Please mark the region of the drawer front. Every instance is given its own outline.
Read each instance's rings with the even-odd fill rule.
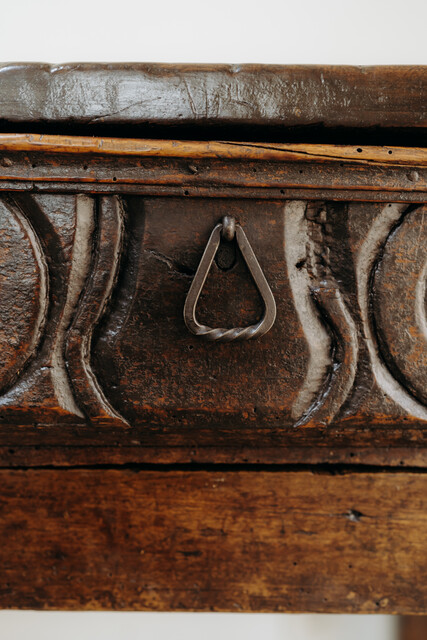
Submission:
[[[371,459],[380,456],[394,464],[403,454],[405,462],[415,464],[424,457],[423,441],[427,419],[426,228],[422,170],[401,162],[382,166],[388,189],[378,188],[378,163],[347,159],[344,176],[337,165],[306,163],[303,170],[310,173],[309,186],[293,185],[300,160],[236,159],[221,175],[211,159],[204,172],[197,158],[181,160],[187,169],[178,195],[174,175],[180,168],[175,158],[162,158],[162,174],[147,179],[141,159],[138,188],[120,159],[76,155],[69,165],[51,152],[32,162],[39,184],[38,193],[25,193],[30,178],[21,167],[21,176],[4,174],[0,202],[1,245],[0,336],[2,351],[0,418],[1,444],[30,446],[117,447],[131,460],[281,461]],[[184,304],[213,229],[227,216],[234,219],[246,236],[274,298],[277,311],[273,327],[258,338],[221,342],[191,333],[184,320]],[[258,323],[266,307],[237,240],[221,239],[195,309],[198,322],[212,328],[247,327]],[[31,155],[14,156],[13,167],[33,161]],[[91,170],[90,187],[76,172]],[[147,161],[146,172],[159,170]],[[110,176],[106,187],[100,174]],[[250,173],[258,183],[248,185]]]

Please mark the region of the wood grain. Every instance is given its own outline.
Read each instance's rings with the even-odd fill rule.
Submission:
[[[403,616],[399,621],[399,636],[398,640],[424,640],[427,636],[427,616],[419,615],[415,616]]]
[[[193,198],[249,199],[270,200],[301,200],[308,201],[312,200],[336,202],[363,202],[424,203],[427,199],[427,189],[422,187],[420,191],[412,190],[383,190],[343,188],[332,189],[323,187],[319,188],[299,187],[272,188],[268,187],[249,187],[221,185],[200,186],[195,184],[155,184],[152,180],[148,184],[113,181],[109,172],[108,180],[101,182],[81,182],[76,178],[64,181],[60,179],[34,181],[16,180],[8,178],[0,181],[0,192],[73,194],[126,195],[137,195],[149,197],[158,196]]]
[[[185,127],[195,130],[202,127],[210,131],[210,138],[215,137],[215,131],[223,125],[232,128],[241,141],[245,127],[262,129],[261,136],[268,127],[280,127],[283,136],[286,128],[309,128],[308,134],[313,137],[316,129],[370,129],[369,134],[372,139],[376,128],[382,128],[392,135],[392,129],[400,128],[406,131],[426,128],[426,66],[307,66],[253,65],[68,64],[58,65],[17,63],[0,66],[0,117],[3,127],[22,124],[54,129],[55,134],[67,125],[78,126],[92,132],[99,126],[132,127],[143,132],[149,127],[172,127],[179,130]]]
[[[0,152],[18,151],[66,154],[94,154],[102,156],[124,156],[182,158],[198,159],[205,158],[283,161],[296,160],[307,162],[349,161],[361,164],[371,164],[427,166],[427,148],[410,148],[391,146],[359,146],[324,144],[301,144],[212,141],[160,140],[82,136],[41,135],[29,134],[0,134]]]
[[[325,612],[368,613],[425,613],[427,609],[426,495],[427,475],[403,473],[367,473],[336,475],[305,472],[227,472],[50,470],[0,471],[2,489],[0,535],[5,544],[0,547],[0,607],[75,609]]]
[[[30,190],[35,191],[119,193],[129,192],[197,197],[204,195],[214,197],[275,197],[279,199],[321,197],[332,199],[382,200],[387,191],[393,201],[422,200],[427,191],[427,154],[425,150],[396,147],[352,147],[328,145],[262,145],[237,143],[136,140],[122,140],[115,138],[66,138],[59,136],[0,136],[0,190]]]
[[[427,614],[426,553],[427,460],[425,216],[427,212],[426,91],[427,67],[347,67],[228,65],[63,65],[13,64],[0,66],[0,484],[0,608],[258,611]],[[229,345],[210,345],[187,333],[182,314],[185,298],[212,228],[225,215],[232,215],[244,228],[275,297],[278,311],[276,324],[258,341]],[[235,245],[222,243],[198,303],[200,318],[212,327],[255,322],[263,307]]]

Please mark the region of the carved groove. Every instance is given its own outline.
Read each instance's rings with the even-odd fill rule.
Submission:
[[[293,296],[293,301],[303,330],[307,340],[310,353],[308,366],[304,381],[297,398],[292,407],[292,417],[297,420],[307,413],[317,399],[327,380],[332,365],[331,350],[331,338],[319,316],[319,311],[311,294],[312,280],[306,267],[307,259],[307,246],[309,241],[308,230],[308,222],[305,215],[306,203],[302,201],[293,201],[286,204],[284,209],[285,221],[284,227],[285,235],[284,241],[285,253],[288,275]]]
[[[362,317],[364,333],[368,348],[373,372],[376,380],[382,390],[408,413],[419,419],[427,420],[427,408],[410,395],[407,391],[392,374],[384,363],[380,355],[378,342],[376,337],[370,310],[370,294],[372,281],[376,264],[383,251],[389,236],[403,218],[407,209],[407,205],[397,204],[388,204],[382,208],[381,212],[374,221],[368,234],[359,252],[356,267],[358,298]]]
[[[66,332],[74,315],[80,296],[89,273],[92,237],[94,230],[93,199],[86,196],[78,195],[76,205],[76,227],[66,299],[62,315],[58,324],[54,343],[52,349],[52,378],[56,395],[63,408],[80,416],[84,415],[78,407],[74,398],[67,373],[64,354],[65,350]]]
[[[84,417],[74,398],[72,387],[66,369],[64,354],[66,331],[74,314],[84,280],[76,283],[73,273],[79,269],[79,263],[84,257],[78,248],[82,242],[81,226],[85,224],[86,212],[78,217],[76,203],[83,198],[79,196],[46,194],[40,195],[15,194],[13,201],[16,206],[31,222],[32,226],[36,229],[49,265],[48,273],[50,293],[43,335],[36,352],[29,365],[15,384],[1,400],[2,414],[9,415],[14,413],[25,416],[26,421],[41,421],[48,424],[60,420],[81,422]]]
[[[383,248],[381,258],[376,266],[372,283],[372,303],[374,326],[381,356],[391,372],[415,399],[423,404],[427,404],[426,372],[427,366],[426,286],[427,268],[426,252],[427,240],[427,225],[425,221],[427,206],[406,211],[398,226],[390,233]]]
[[[78,402],[93,423],[122,426],[128,423],[111,407],[103,392],[91,367],[91,349],[93,332],[101,318],[110,299],[118,273],[124,233],[124,214],[121,202],[117,196],[99,198],[98,239],[95,257],[91,266],[92,274],[87,284],[66,341],[66,357],[68,370]]]
[[[296,425],[320,423],[329,424],[334,420],[347,398],[354,384],[358,358],[358,340],[357,329],[329,266],[328,249],[323,228],[326,222],[327,214],[326,207],[316,203],[307,206],[301,202],[294,202],[286,207],[285,248],[289,275],[295,303],[310,349],[310,362],[303,386],[293,407],[293,416],[301,416]],[[332,341],[323,325],[328,324],[332,330]],[[313,301],[317,302],[317,310]]]
[[[315,412],[314,419],[318,422],[330,424],[337,415],[347,399],[354,385],[359,351],[357,329],[352,317],[348,310],[340,291],[331,284],[313,291],[313,295],[318,303],[322,313],[329,321],[335,339],[334,360],[331,375],[331,381]]]
[[[0,269],[0,302],[2,306],[0,313],[0,331],[4,343],[0,365],[0,387],[3,391],[18,379],[27,362],[34,354],[41,337],[47,316],[49,281],[46,261],[41,245],[31,224],[18,207],[2,198],[0,202],[0,248],[1,252]],[[15,257],[19,252],[21,259],[18,264]]]
[[[424,338],[427,344],[427,312],[426,308],[427,292],[427,258],[420,273],[415,290],[415,321],[420,333]]]

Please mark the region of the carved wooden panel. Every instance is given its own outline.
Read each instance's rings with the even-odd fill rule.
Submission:
[[[113,174],[106,186],[100,177],[109,162],[116,162],[115,173],[130,156],[97,158],[92,193],[82,193],[83,182],[72,182],[75,170],[89,170],[86,158],[39,158],[32,166],[41,177],[53,161],[71,176],[56,175],[38,194],[4,185],[0,201],[1,246],[0,335],[3,356],[0,374],[0,444],[8,445],[124,446],[130,457],[155,462],[170,450],[183,461],[221,452],[222,460],[303,461],[307,455],[325,457],[329,446],[343,458],[351,450],[370,451],[380,436],[383,448],[422,446],[427,421],[426,374],[427,342],[426,315],[426,205],[419,201],[425,181],[400,150],[388,168],[415,179],[418,191],[380,192],[370,181],[378,168],[371,160],[356,164],[358,150],[341,154],[350,159],[342,179],[358,198],[343,200],[341,183],[334,180],[338,152],[331,150],[332,159],[304,166],[313,181],[317,166],[330,197],[301,186],[293,198],[285,188],[278,198],[269,191],[279,176],[287,183],[282,161],[268,164],[263,150],[257,150],[254,162],[244,159],[253,152],[249,146],[229,161],[228,183],[236,182],[230,194],[221,181],[213,195],[177,196],[172,184],[163,193],[147,156],[139,180],[142,192],[133,194],[124,176],[116,188]],[[260,338],[228,343],[209,342],[189,332],[183,318],[185,300],[212,229],[226,216],[233,217],[244,231],[274,296],[278,313],[272,329]],[[264,306],[236,240],[222,240],[197,305],[197,316],[210,327],[243,327],[258,322]],[[213,157],[206,169],[189,163],[184,142],[179,160],[197,189],[211,180]],[[265,194],[255,188],[249,196],[239,181],[246,173],[256,175]],[[20,137],[21,155],[6,164],[4,173],[18,172],[28,157]],[[162,170],[172,175],[180,169],[166,148]],[[294,172],[301,154],[288,149],[288,163]],[[152,180],[159,193],[146,196],[143,182]],[[359,189],[373,189],[369,202],[361,200]],[[216,153],[234,153],[218,144]],[[363,173],[351,176],[353,165]],[[267,172],[261,180],[257,170]],[[273,154],[284,152],[273,146]]]
[[[111,312],[100,328],[94,350],[95,369],[109,398],[130,424],[138,423],[212,427],[216,429],[255,426],[270,429],[272,423],[280,429],[361,422],[385,422],[401,418],[413,422],[427,419],[425,404],[406,389],[402,368],[393,376],[378,345],[378,332],[386,333],[396,321],[390,312],[379,326],[370,310],[371,300],[387,294],[387,282],[371,282],[375,273],[379,280],[383,262],[388,259],[389,236],[398,225],[411,226],[416,230],[410,250],[421,253],[419,269],[414,268],[413,258],[406,256],[411,267],[397,266],[397,275],[387,268],[387,275],[407,281],[406,295],[418,287],[421,302],[413,294],[412,311],[406,299],[393,288],[394,306],[425,319],[425,291],[418,282],[425,283],[423,223],[424,207],[408,211],[407,205],[339,205],[302,201],[280,202],[153,199],[146,201],[137,198],[129,201],[128,212],[133,219],[124,280],[113,298]],[[236,344],[210,344],[189,334],[184,325],[182,314],[184,300],[204,247],[215,223],[230,212],[240,220],[257,254],[277,302],[277,320],[272,330],[260,339]],[[262,311],[259,297],[241,257],[238,253],[230,270],[214,263],[199,304],[199,316],[211,326],[241,326],[255,321]],[[407,362],[405,346],[400,352],[412,378],[425,378],[426,334],[415,322],[411,337],[418,360]],[[346,247],[342,237],[350,238]]]

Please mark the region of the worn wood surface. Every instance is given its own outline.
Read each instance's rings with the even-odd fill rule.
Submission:
[[[25,181],[21,179],[0,181],[0,192],[76,194],[112,194],[117,195],[126,194],[140,195],[148,197],[157,196],[168,196],[191,198],[253,199],[266,200],[309,200],[337,202],[347,202],[424,203],[427,199],[427,191],[403,190],[395,190],[391,191],[336,188],[321,188],[299,187],[278,188],[260,187],[241,187],[218,185],[200,186],[196,184],[187,185],[179,184],[170,184],[166,185],[151,183],[146,184],[140,183],[132,184],[112,179],[110,172],[108,179],[104,182],[97,182],[61,181],[61,179],[52,181]]]
[[[240,197],[310,198],[314,198],[368,200],[383,199],[388,191],[392,201],[421,201],[427,197],[427,155],[425,149],[419,148],[312,145],[247,144],[224,142],[187,142],[176,140],[122,140],[115,138],[101,138],[23,135],[0,135],[0,190],[68,191],[75,192],[138,192],[152,194],[193,196]]]
[[[402,616],[399,622],[399,633],[398,640],[424,640],[427,636],[427,615],[418,615],[416,616]]]
[[[95,154],[99,156],[116,156],[157,157],[199,159],[207,158],[220,159],[249,160],[321,162],[344,161],[360,164],[371,164],[427,166],[427,149],[418,147],[412,148],[389,146],[359,146],[353,145],[274,143],[212,141],[200,141],[148,139],[112,138],[103,137],[20,134],[0,134],[0,151],[12,153],[22,151],[49,154]],[[6,162],[3,160],[3,166],[12,166]]]
[[[152,431],[146,439],[113,438],[114,434],[105,433],[105,428],[96,434],[87,429],[68,429],[64,426],[65,435],[44,426],[38,429],[21,426],[13,437],[2,435],[2,441],[10,443],[0,446],[0,466],[9,468],[90,466],[103,468],[136,464],[149,465],[156,464],[175,465],[198,465],[205,469],[215,464],[220,466],[251,464],[258,468],[266,464],[271,465],[276,469],[290,469],[298,465],[319,465],[326,469],[341,469],[343,465],[368,470],[376,470],[397,468],[408,470],[427,467],[427,448],[413,437],[412,441],[396,444],[396,431],[387,432],[387,438],[378,438],[378,443],[372,446],[372,437],[365,443],[360,444],[360,432],[351,432],[342,443],[336,436],[332,442],[324,442],[318,433],[311,441],[302,442],[288,441],[286,446],[259,445],[255,447],[250,442],[246,445],[237,445],[223,439],[215,446],[199,446],[193,437],[193,448],[177,445],[174,438],[161,441]],[[110,444],[99,444],[107,440]]]
[[[426,67],[325,67],[146,65],[10,65],[0,68],[0,607],[81,609],[189,610],[426,613],[427,324],[426,319]],[[245,231],[275,297],[278,314],[273,328],[257,341],[209,344],[187,332],[183,319],[184,300],[211,231],[224,215],[233,216]],[[258,321],[263,307],[236,243],[222,241],[197,307],[197,316],[210,326],[243,326]]]
[[[275,137],[289,137],[289,129],[297,128],[299,136],[314,137],[320,130],[328,142],[332,129],[345,130],[368,130],[371,143],[377,128],[387,131],[389,139],[394,128],[409,132],[426,128],[426,66],[376,66],[371,67],[329,66],[231,65],[69,64],[51,66],[46,64],[8,64],[0,67],[0,119],[3,131],[22,125],[29,131],[61,133],[66,125],[95,132],[99,127],[112,127],[128,136],[132,135],[126,125],[132,126],[133,133],[147,137],[147,130],[154,132],[173,126],[182,135],[195,134],[199,128],[211,138],[224,126],[241,140],[249,133],[264,141],[270,127],[275,128]]]
[[[427,481],[425,474],[399,473],[333,475],[307,472],[246,472],[78,470],[49,470],[5,471],[0,472],[1,485],[0,554],[0,606],[29,608],[242,611],[408,613],[427,611],[427,590],[426,511]]]
[[[1,197],[2,243],[1,334],[5,356],[0,375],[0,440],[3,461],[8,464],[46,464],[50,454],[70,465],[107,456],[118,462],[250,462],[279,464],[303,462],[375,464],[417,466],[425,462],[426,387],[425,274],[425,205],[393,203],[404,194],[425,199],[424,151],[415,154],[412,168],[409,149],[385,150],[299,145],[250,146],[200,143],[106,140],[105,154],[100,140],[29,136],[4,136],[1,175],[7,190],[12,176],[24,186],[23,193],[6,193]],[[243,226],[276,298],[278,313],[274,328],[260,340],[224,345],[207,343],[187,332],[182,315],[186,295],[211,230],[224,215],[233,215]],[[223,243],[219,252],[232,255],[232,262],[215,261],[198,305],[198,313],[209,326],[242,326],[255,322],[263,308],[237,247]],[[280,197],[255,197],[260,189],[299,182],[308,202],[280,188]],[[149,184],[155,197],[131,195],[135,180]],[[79,193],[51,193],[54,180],[65,180]],[[109,187],[111,195],[83,194],[83,174],[88,174],[89,189]],[[213,184],[216,190],[206,198],[192,197],[186,181],[196,190]],[[373,203],[353,201],[360,189],[372,189]],[[161,188],[176,185],[184,197],[166,197]],[[345,186],[347,199],[335,204],[330,195]],[[318,184],[328,184],[324,198],[316,198]],[[268,159],[270,152],[285,153],[286,161]],[[43,183],[46,192],[24,193]],[[98,153],[80,155],[85,144]],[[234,185],[233,198],[228,196],[227,185]],[[239,199],[247,184],[255,185]]]

